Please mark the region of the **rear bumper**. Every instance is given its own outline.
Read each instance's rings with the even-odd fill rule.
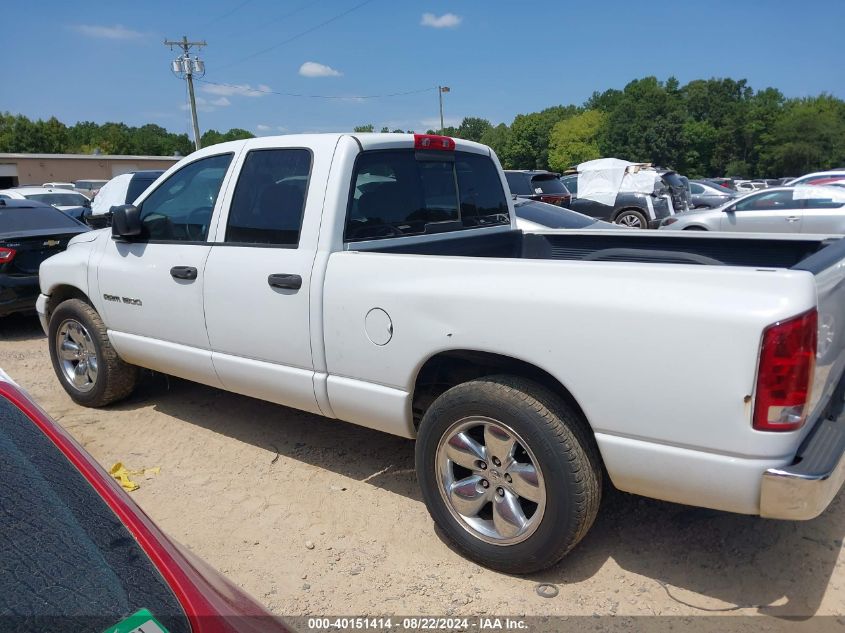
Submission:
[[[0,316],[5,316],[13,313],[31,311],[35,309],[35,305],[39,290],[38,275],[20,276],[0,275]]]
[[[836,496],[845,481],[845,414],[841,414],[838,418],[819,421],[802,444],[791,465],[778,468],[770,468],[763,474],[760,501],[760,515],[769,518],[796,520],[809,520],[821,514]]]

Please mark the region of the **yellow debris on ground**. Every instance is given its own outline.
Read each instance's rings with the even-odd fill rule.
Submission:
[[[130,492],[138,489],[140,486],[129,477],[134,476],[144,476],[145,479],[150,479],[160,473],[160,467],[149,468],[145,468],[138,470],[131,471],[126,468],[122,462],[116,462],[109,471],[109,474],[118,481],[123,489]]]

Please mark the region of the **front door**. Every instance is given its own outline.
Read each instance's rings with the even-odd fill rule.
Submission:
[[[110,337],[118,352],[126,361],[209,384],[218,384],[211,362],[209,344],[204,321],[202,293],[206,260],[211,248],[206,239],[220,189],[232,161],[232,153],[204,157],[187,164],[164,181],[139,204],[143,229],[140,238],[129,242],[110,240],[97,267],[99,287],[105,319],[110,331]]]
[[[743,198],[722,212],[719,228],[723,231],[792,233],[800,232],[803,216],[803,201],[793,199],[793,189],[781,189],[772,191],[763,191]]]
[[[316,180],[311,151],[300,147],[279,148],[277,138],[273,147],[249,149],[241,158],[240,175],[227,204],[228,210],[217,227],[217,238],[207,261],[204,299],[206,321],[215,369],[226,389],[247,395],[319,413],[313,386],[314,371],[310,335],[309,291],[323,196],[308,193],[310,180]]]

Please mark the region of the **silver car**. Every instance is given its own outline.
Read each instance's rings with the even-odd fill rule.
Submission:
[[[795,187],[776,187],[750,193],[713,209],[700,209],[679,213],[664,220],[659,228],[671,230],[691,230],[831,234],[845,234],[845,188],[830,186],[799,186]]]

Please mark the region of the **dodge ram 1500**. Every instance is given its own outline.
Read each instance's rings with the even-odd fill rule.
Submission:
[[[842,369],[845,361],[845,241],[823,237],[582,231],[527,233],[516,229],[512,200],[498,159],[487,146],[438,135],[335,134],[268,137],[219,144],[194,153],[169,169],[133,205],[114,207],[112,228],[83,234],[41,266],[38,306],[57,379],[75,402],[102,407],[132,394],[139,366],[416,440],[416,466],[423,497],[435,522],[462,551],[483,565],[510,572],[536,571],[561,559],[587,533],[598,511],[605,476],[621,490],[675,502],[782,519],[810,519],[825,510],[845,479]]]

